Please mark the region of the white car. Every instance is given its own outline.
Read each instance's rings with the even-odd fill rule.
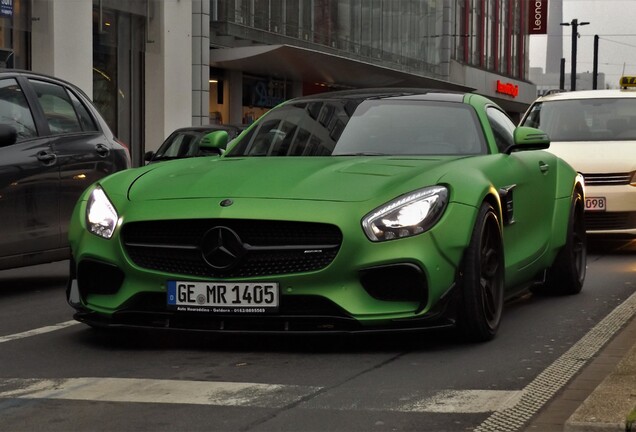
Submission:
[[[596,90],[555,93],[540,97],[531,105],[521,121],[521,125],[539,128],[548,134],[551,140],[549,151],[564,159],[585,177],[586,213],[585,221],[587,234],[615,235],[619,237],[636,237],[636,77],[621,77],[621,90]]]

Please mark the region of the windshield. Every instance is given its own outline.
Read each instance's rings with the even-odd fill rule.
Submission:
[[[349,99],[290,103],[272,110],[262,118],[257,126],[246,135],[227,153],[227,157],[240,156],[322,156],[369,155],[460,155],[487,154],[486,145],[475,113],[471,106],[455,102],[384,100],[372,100],[356,101]]]
[[[552,142],[565,141],[609,141],[636,140],[636,98],[606,98],[604,99],[578,99],[540,102],[533,105],[529,113],[522,125],[539,128],[548,134]]]
[[[153,159],[170,159],[190,157],[195,156],[198,151],[198,143],[204,134],[203,132],[191,131],[184,131],[182,132],[175,132],[166,140],[158,150]]]

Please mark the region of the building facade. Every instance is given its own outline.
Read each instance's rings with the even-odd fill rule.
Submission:
[[[156,149],[174,128],[195,124],[220,123],[250,123],[279,102],[296,96],[345,88],[374,87],[423,87],[473,91],[490,97],[517,118],[536,97],[536,87],[528,81],[527,29],[529,6],[528,0],[86,0],[3,0],[0,10],[0,65],[56,75],[81,87],[93,99],[117,136],[130,146],[134,165],[143,164],[143,152]]]

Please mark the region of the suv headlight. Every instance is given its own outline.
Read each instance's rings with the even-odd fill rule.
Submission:
[[[97,186],[91,193],[88,200],[86,212],[86,221],[88,230],[92,233],[103,238],[110,239],[113,234],[118,221],[118,216],[117,212],[101,187]]]
[[[362,225],[366,235],[372,241],[383,241],[397,239],[417,235],[430,229],[441,217],[448,201],[448,188],[441,186],[434,186],[421,189],[400,197],[374,210],[363,218]]]

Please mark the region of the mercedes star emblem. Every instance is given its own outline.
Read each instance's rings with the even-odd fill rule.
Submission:
[[[217,226],[207,231],[202,238],[201,248],[203,259],[213,268],[217,270],[227,270],[235,266],[246,252],[244,245],[237,233],[225,226]]]

